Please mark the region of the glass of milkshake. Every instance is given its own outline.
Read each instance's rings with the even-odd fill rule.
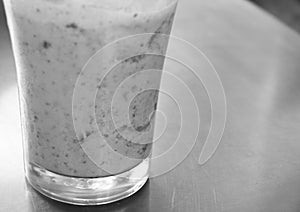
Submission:
[[[113,202],[129,196],[137,191],[146,183],[149,173],[149,166],[153,135],[154,116],[158,98],[158,92],[168,41],[177,5],[177,0],[66,0],[4,0],[17,70],[23,141],[25,172],[27,181],[39,192],[53,199],[68,203],[80,205],[97,205]]]

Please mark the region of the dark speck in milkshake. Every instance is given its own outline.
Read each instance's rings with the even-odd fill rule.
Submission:
[[[135,127],[137,128],[135,129],[139,132],[141,132],[145,130],[149,127],[150,123],[149,121],[148,123],[142,126]]]
[[[67,24],[66,27],[67,28],[77,29],[78,27],[79,26],[75,23],[69,23],[71,24]]]
[[[47,49],[52,46],[50,42],[46,41],[43,42],[43,46],[46,50]]]

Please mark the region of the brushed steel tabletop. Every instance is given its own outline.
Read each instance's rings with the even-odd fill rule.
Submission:
[[[180,1],[172,34],[191,43],[203,52],[215,67],[225,91],[227,106],[227,121],[220,145],[211,159],[202,165],[198,163],[200,153],[205,143],[212,117],[209,95],[202,84],[194,81],[192,74],[185,75],[185,82],[189,82],[199,107],[200,121],[200,129],[195,145],[190,153],[178,166],[164,174],[150,179],[142,189],[130,198],[108,205],[95,207],[79,207],[56,202],[38,194],[27,185],[24,178],[21,134],[14,62],[9,38],[1,7],[0,38],[0,136],[1,143],[0,164],[0,211],[8,212],[75,211],[146,211],[153,212],[162,211],[221,212],[246,211],[295,212],[300,211],[300,67],[300,36],[295,32],[273,17],[244,0],[187,0]],[[166,140],[172,141],[172,134],[176,134],[179,129],[174,125],[170,130]],[[177,89],[166,81],[164,85],[166,89]],[[167,101],[165,105],[161,104],[162,108],[169,108]],[[197,60],[197,56],[189,55],[192,60]],[[183,95],[183,91],[177,90],[178,96]]]

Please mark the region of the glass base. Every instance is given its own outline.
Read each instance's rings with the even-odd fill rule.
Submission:
[[[66,203],[78,205],[101,205],[117,201],[125,198],[137,192],[146,182],[148,178],[149,160],[148,158],[137,166],[130,170],[121,174],[112,176],[95,178],[82,178],[65,176],[54,173],[34,164],[27,165],[27,179],[33,188],[42,194],[52,199]]]

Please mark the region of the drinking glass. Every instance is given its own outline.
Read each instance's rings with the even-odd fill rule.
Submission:
[[[177,4],[177,0],[84,0],[4,0],[5,7],[15,60],[16,64],[23,140],[25,174],[28,181],[37,191],[53,199],[68,203],[82,205],[95,205],[113,202],[131,195],[140,189],[148,179],[154,124],[160,78],[168,42],[168,37],[170,33]],[[147,85],[149,89],[142,89]]]

